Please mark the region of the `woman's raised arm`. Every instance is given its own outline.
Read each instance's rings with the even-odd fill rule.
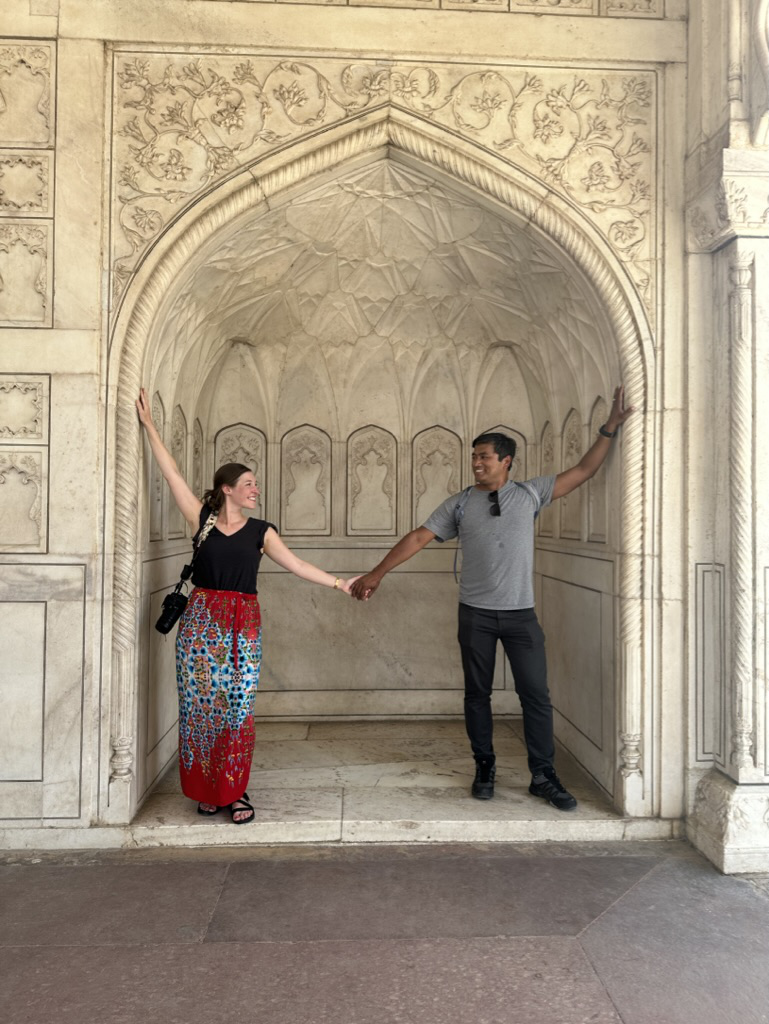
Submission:
[[[194,533],[198,528],[202,501],[195,496],[180,472],[175,460],[164,444],[152,419],[149,401],[145,391],[142,387],[136,406],[139,419],[146,432],[150,447],[164,478],[168,483],[173,497],[182,514]]]

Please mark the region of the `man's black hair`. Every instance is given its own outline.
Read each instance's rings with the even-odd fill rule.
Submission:
[[[516,441],[508,436],[498,432],[482,433],[471,442],[474,449],[478,444],[489,444],[493,445],[494,450],[500,461],[509,455],[511,457],[511,461],[509,469],[512,469],[512,465],[515,458],[516,450]]]

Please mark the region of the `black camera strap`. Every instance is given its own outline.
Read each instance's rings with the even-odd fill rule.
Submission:
[[[181,571],[180,578],[173,591],[179,594],[183,585],[191,578],[195,561],[202,545],[215,525],[218,517],[218,511],[211,511],[206,521],[200,529],[198,533],[197,540],[194,544],[192,557],[189,563],[184,565]]]

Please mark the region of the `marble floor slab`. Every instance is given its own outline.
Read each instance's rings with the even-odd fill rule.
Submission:
[[[132,825],[132,837],[140,845],[191,845],[313,841],[390,842],[605,840],[624,838],[631,823],[616,812],[607,797],[566,751],[558,751],[557,768],[564,783],[579,801],[576,811],[564,813],[528,793],[530,777],[518,719],[496,722],[497,780],[494,800],[481,802],[469,796],[475,769],[462,720],[257,723],[257,738],[248,790],[257,811],[255,823],[245,828],[231,825],[227,811],[212,819],[198,817],[194,804],[182,797],[176,764],[167,769]],[[675,823],[647,821],[633,823],[644,828],[644,838],[667,838],[675,833]]]

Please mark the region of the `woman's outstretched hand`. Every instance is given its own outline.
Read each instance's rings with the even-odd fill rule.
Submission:
[[[144,427],[153,426],[150,404],[145,389],[141,387],[138,399],[135,402],[140,421]]]
[[[360,578],[360,574],[359,576],[352,577],[343,581],[339,589],[343,590],[345,594],[352,596],[352,585]]]

